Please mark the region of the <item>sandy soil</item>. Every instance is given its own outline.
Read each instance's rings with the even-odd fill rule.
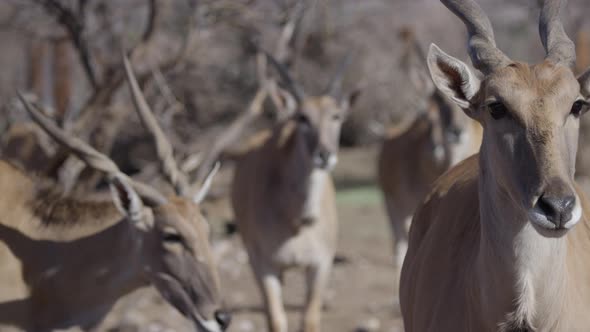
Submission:
[[[382,331],[386,332],[403,331],[397,298],[396,273],[392,266],[392,260],[389,228],[382,207],[380,195],[373,184],[375,149],[342,151],[340,165],[334,173],[339,190],[337,200],[341,229],[338,256],[342,258],[334,268],[326,296],[322,325],[323,332],[368,331]],[[238,236],[225,237],[221,235],[224,223],[231,220],[231,213],[227,201],[221,200],[207,207],[211,222],[215,224],[218,233],[214,242],[214,250],[218,256],[225,301],[235,315],[229,332],[253,332],[266,331],[260,296],[248,264],[248,259]],[[98,330],[103,331],[190,331],[190,325],[153,290],[149,288],[135,292],[120,301]],[[298,331],[304,291],[303,275],[295,270],[286,275],[285,302],[289,318],[289,331]]]

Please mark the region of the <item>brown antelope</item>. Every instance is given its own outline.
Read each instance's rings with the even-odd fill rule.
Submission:
[[[590,92],[590,70],[576,79],[571,68],[575,60],[574,45],[565,33],[558,16],[564,1],[543,0],[538,31],[548,56],[540,64],[531,65],[511,60],[496,46],[490,21],[474,0],[443,0],[444,4],[464,22],[469,34],[469,52],[473,65],[483,73],[481,79],[462,62],[446,54],[433,44],[429,50],[428,63],[433,80],[439,90],[458,104],[468,115],[483,125],[483,138],[480,153],[464,161],[439,178],[425,202],[417,209],[409,235],[409,246],[402,270],[400,289],[400,301],[406,331],[587,331],[590,326],[590,223],[586,216],[590,212],[587,200],[574,181],[575,163],[580,116],[588,109]]]
[[[437,91],[427,71],[422,49],[415,38],[405,30],[403,34],[407,46],[402,65],[417,92],[416,112],[410,114],[399,124],[381,133],[383,140],[378,157],[378,183],[383,193],[385,206],[391,226],[395,259],[394,263],[397,271],[401,268],[407,247],[407,229],[414,210],[429,191],[434,181],[450,167],[478,151],[481,140],[481,126],[463,114],[462,110],[443,95]],[[412,64],[412,60],[420,64]]]
[[[299,85],[290,77],[285,68],[269,54],[268,59],[277,69],[297,105],[294,114],[268,131],[258,134],[249,148],[237,161],[232,190],[232,202],[238,228],[248,253],[253,270],[264,299],[269,330],[273,332],[287,332],[287,320],[282,301],[282,274],[289,267],[304,267],[306,272],[307,290],[303,326],[305,332],[320,331],[321,298],[329,276],[336,247],[337,231],[337,221],[334,189],[330,171],[336,165],[340,127],[357,95],[356,91],[344,97],[340,93],[340,81],[344,65],[332,82],[330,92],[316,97],[307,96]]]
[[[180,194],[167,197],[146,185],[133,180],[121,172],[111,160],[77,138],[69,136],[21,97],[30,115],[48,134],[75,154],[89,166],[106,173],[110,182],[112,201],[63,196],[55,186],[44,184],[29,177],[8,163],[0,162],[0,187],[5,197],[0,202],[1,215],[0,223],[0,325],[28,331],[46,331],[76,326],[87,329],[98,324],[117,300],[134,289],[153,284],[167,301],[194,323],[196,331],[219,332],[226,330],[231,316],[221,308],[219,282],[208,243],[209,227],[199,210],[199,204],[210,186],[210,178],[200,190],[193,194],[175,164],[171,154],[172,150],[149,111],[129,66],[126,61],[127,74],[141,119],[155,138],[164,173]]]

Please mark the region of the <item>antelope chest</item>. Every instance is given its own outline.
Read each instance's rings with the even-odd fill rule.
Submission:
[[[284,239],[277,247],[278,249],[273,256],[273,260],[281,266],[314,265],[323,262],[327,259],[331,259],[335,252],[337,228],[335,212],[335,206],[332,180],[329,172],[324,170],[314,170],[310,177],[308,190],[301,217],[301,225],[298,232]]]
[[[335,241],[331,241],[328,236],[323,236],[322,231],[318,229],[321,225],[309,225],[302,228],[298,235],[288,239],[280,245],[278,249],[273,255],[272,259],[274,263],[282,267],[303,266],[317,265],[333,257],[335,250]],[[316,219],[315,223],[321,222]]]

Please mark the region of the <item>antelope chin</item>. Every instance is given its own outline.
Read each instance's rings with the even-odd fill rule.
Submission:
[[[205,320],[197,313],[193,315],[193,321],[196,328],[196,331],[201,332],[222,332],[224,331],[216,320]]]
[[[336,154],[330,154],[327,158],[323,158],[319,156],[314,156],[313,160],[314,166],[315,168],[323,170],[332,171],[336,165],[338,161],[338,158]]]
[[[176,291],[176,298],[172,297],[172,294],[167,289],[162,287],[158,289],[161,295],[182,314],[188,319],[190,319],[193,323],[197,332],[223,332],[224,330],[217,321],[213,319],[211,320],[204,319],[194,306],[187,291],[185,290],[180,282],[170,276],[163,273],[157,273],[155,279],[159,281],[164,282],[170,287],[173,286]],[[177,305],[182,302],[182,306]]]

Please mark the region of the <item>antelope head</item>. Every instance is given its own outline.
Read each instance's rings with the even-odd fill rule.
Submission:
[[[267,54],[268,60],[277,70],[286,88],[282,93],[284,102],[282,108],[287,110],[289,105],[294,105],[290,118],[296,125],[295,131],[296,135],[295,139],[299,139],[305,142],[315,168],[330,170],[336,165],[340,134],[342,124],[347,117],[350,109],[360,93],[358,89],[343,95],[341,89],[343,75],[351,60],[350,55],[343,60],[325,93],[318,96],[308,96],[297,82],[293,80],[285,67],[269,54]]]
[[[200,212],[199,204],[203,201],[210,187],[213,178],[219,168],[218,163],[205,179],[200,189],[194,190],[188,182],[188,176],[181,171],[175,161],[172,147],[157,122],[140,89],[128,59],[124,57],[125,70],[135,108],[142,123],[154,140],[162,171],[176,191],[176,195],[168,199],[166,204],[162,204],[153,209],[155,223],[151,235],[151,252],[145,250],[144,254],[153,259],[148,266],[147,272],[161,294],[182,313],[194,321],[198,329],[211,332],[225,330],[229,325],[231,318],[229,313],[220,309],[219,281],[208,243],[209,235],[209,225]]]
[[[137,186],[129,182],[126,177],[118,176],[111,180],[111,189],[114,202],[121,212],[136,227],[141,264],[145,278],[151,282],[163,297],[181,313],[195,324],[197,330],[203,332],[220,332],[226,329],[230,321],[230,314],[221,308],[219,280],[209,245],[209,224],[200,212],[199,203],[189,198],[178,196],[165,197],[153,194],[147,195],[133,187]]]
[[[462,108],[467,115],[481,123],[484,129],[480,160],[480,165],[484,190],[497,189],[496,199],[507,200],[542,235],[548,237],[562,236],[581,219],[581,206],[574,187],[575,164],[580,118],[587,110],[590,91],[590,72],[576,78],[571,68],[575,61],[574,45],[565,33],[559,18],[560,7],[564,1],[543,0],[539,26],[541,38],[547,55],[541,63],[532,65],[511,60],[496,47],[492,28],[489,20],[480,7],[472,0],[441,0],[444,4],[464,22],[469,34],[469,53],[474,66],[484,74],[481,78],[462,62],[446,54],[433,44],[429,49],[428,64],[434,83],[441,92]]]
[[[107,174],[114,203],[119,210],[132,225],[133,236],[142,268],[143,279],[152,283],[167,301],[194,323],[196,330],[202,332],[220,332],[226,330],[231,320],[230,314],[222,308],[219,280],[209,245],[209,225],[200,212],[200,204],[209,189],[212,179],[218,168],[218,164],[205,180],[199,190],[194,190],[188,185],[186,175],[179,170],[172,155],[172,148],[159,127],[141,92],[127,59],[125,59],[125,68],[138,114],[155,141],[163,172],[176,190],[176,194],[166,197],[151,187],[132,179],[120,171],[111,159],[97,151],[84,142],[67,134],[22,97],[20,97],[32,118],[51,136],[91,167]]]
[[[404,51],[400,63],[400,69],[406,74],[407,80],[413,88],[415,96],[411,101],[411,107],[419,111],[409,113],[409,117],[420,117],[430,125],[430,152],[436,163],[452,166],[467,157],[466,153],[472,151],[464,147],[468,144],[468,131],[472,120],[465,116],[460,108],[451,100],[437,90],[428,71],[426,60],[426,55],[413,30],[408,27],[403,27],[399,33],[401,41],[404,45]]]

